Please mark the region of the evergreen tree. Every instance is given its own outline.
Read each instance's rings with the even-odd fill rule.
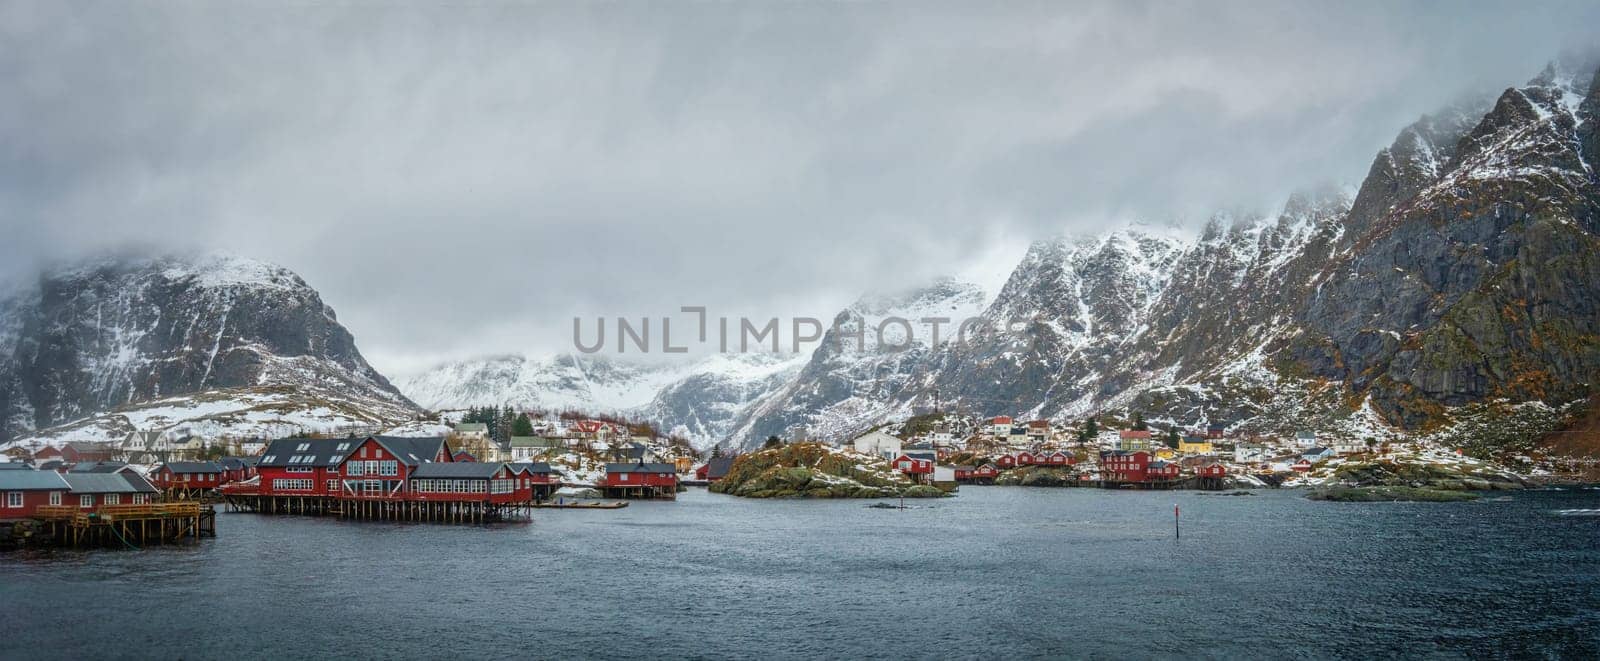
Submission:
[[[763,449],[770,449],[780,447],[784,444],[781,439],[775,435],[770,435],[763,444]]]
[[[1097,422],[1094,416],[1089,416],[1085,421],[1083,429],[1080,436],[1080,440],[1087,442],[1092,440],[1099,435]]]
[[[1173,449],[1178,449],[1180,442],[1180,435],[1176,427],[1169,429],[1166,440],[1166,444]]]
[[[516,418],[512,430],[512,436],[532,436],[534,433],[533,425],[526,413],[521,413]]]
[[[1142,412],[1137,412],[1132,427],[1133,430],[1138,431],[1148,431],[1148,426],[1145,422]]]

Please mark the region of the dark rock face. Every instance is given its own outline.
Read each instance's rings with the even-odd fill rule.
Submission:
[[[350,335],[312,288],[286,269],[248,260],[212,257],[193,260],[176,258],[110,260],[42,275],[35,286],[0,304],[0,441],[131,402],[225,387],[283,385],[331,389],[411,406],[409,402],[363,359]]]

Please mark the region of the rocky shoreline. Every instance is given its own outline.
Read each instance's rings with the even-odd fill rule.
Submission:
[[[801,443],[745,454],[737,459],[724,477],[708,487],[712,492],[751,498],[938,498],[950,495],[932,485],[916,484],[880,460],[871,460],[816,443]]]

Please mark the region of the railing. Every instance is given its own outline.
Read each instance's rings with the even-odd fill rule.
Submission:
[[[36,511],[36,517],[53,520],[70,519],[88,521],[92,516],[107,520],[119,518],[191,517],[200,515],[202,504],[193,501],[185,502],[116,505],[104,505],[90,510],[67,505],[54,505],[40,506]]]

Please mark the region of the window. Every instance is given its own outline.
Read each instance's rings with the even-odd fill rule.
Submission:
[[[265,455],[263,458],[263,463],[271,463],[275,461],[275,455]]]
[[[398,476],[398,462],[393,460],[381,462],[379,474],[383,476]]]
[[[132,497],[132,503],[136,505],[141,505],[146,503],[146,494],[134,494]]]
[[[108,494],[104,496],[104,504],[109,505],[116,505],[120,504],[120,494]]]
[[[340,452],[344,452],[348,450],[350,446],[350,442],[340,443],[336,448],[336,451]]]
[[[301,452],[309,450],[311,444],[307,443],[301,443],[297,446],[296,450]]]
[[[350,476],[360,476],[364,474],[363,470],[364,462],[360,461],[351,461],[346,463],[346,474]]]
[[[6,504],[8,508],[19,508],[23,506],[23,493],[19,492],[7,492]],[[54,492],[53,491],[52,496],[58,496],[58,493]]]
[[[58,506],[62,504],[62,493],[57,491],[49,493],[49,504],[53,506]]]
[[[338,480],[334,479],[326,480],[326,490],[331,493],[339,490],[338,484]]]
[[[94,505],[94,496],[91,494],[84,494],[80,496],[80,508],[92,508]]]

